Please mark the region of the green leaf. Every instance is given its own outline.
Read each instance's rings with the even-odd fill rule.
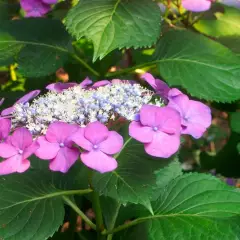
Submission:
[[[119,203],[114,199],[107,197],[101,196],[100,201],[101,199],[101,205],[104,219],[105,223],[105,225],[109,230],[113,229],[114,226],[117,218],[118,216],[119,210],[121,206],[121,204]]]
[[[229,36],[240,35],[240,10],[232,7],[228,7],[224,6],[224,12],[216,12],[215,15],[216,19],[214,20],[201,20],[194,24],[195,29],[196,29],[200,32],[206,35],[214,37],[222,37]]]
[[[4,65],[15,62],[19,63],[19,70],[25,77],[37,77],[49,75],[54,72],[66,62],[69,53],[67,48],[70,38],[64,27],[60,21],[48,19],[44,19],[29,19],[10,21],[3,22],[0,26],[0,65]]]
[[[168,185],[157,200],[152,203],[154,214],[153,216],[145,216],[135,220],[130,224],[134,225],[141,223],[137,227],[129,229],[125,235],[128,236],[128,233],[135,234],[131,239],[137,239],[137,236],[143,236],[140,240],[152,240],[167,239],[190,240],[194,239],[215,240],[238,239],[240,231],[239,225],[240,203],[240,192],[229,186],[217,179],[209,175],[201,174],[187,174],[177,178]],[[119,238],[122,239],[129,239],[127,238]]]
[[[230,121],[231,129],[235,132],[240,133],[240,112],[233,112],[235,113],[231,113],[230,117]]]
[[[219,42],[230,49],[239,56],[240,56],[240,37],[238,36],[230,36],[228,37],[220,37],[218,40]]]
[[[62,174],[53,173],[41,171],[30,171],[22,175],[16,174],[0,178],[1,193],[0,206],[0,238],[6,240],[41,240],[46,239],[54,234],[62,223],[64,218],[64,204],[61,196],[77,193],[81,193],[77,190],[77,186],[72,186],[73,184],[68,179],[69,176],[65,176]]]
[[[240,71],[240,59],[228,49],[220,44],[201,35],[186,31],[169,31],[160,39],[154,56],[161,75],[171,85],[179,85],[187,89],[188,92],[193,96],[204,99],[225,102],[230,102],[240,98],[240,83],[239,79]]]
[[[171,181],[179,176],[183,174],[180,162],[177,160],[175,160],[172,162],[167,166],[166,167],[159,170],[155,171],[156,178],[156,182],[157,186],[154,188],[155,190],[153,194],[153,199],[156,199],[161,193],[161,189],[162,189],[168,185],[170,181]]]
[[[123,203],[131,202],[136,204],[139,203],[147,207],[151,212],[150,199],[153,192],[153,186],[155,186],[156,180],[156,176],[154,175],[154,171],[167,165],[172,159],[168,159],[154,158],[146,154],[143,147],[143,144],[136,141],[130,138],[125,144],[125,146],[117,158],[118,163],[118,167],[115,171],[108,173],[104,174],[96,173],[93,177],[93,183],[94,189],[98,191],[100,194],[114,198],[120,202]]]
[[[117,48],[121,49],[125,47],[128,48],[132,47],[137,48],[146,46],[150,46],[157,41],[157,39],[160,33],[160,10],[157,4],[152,1],[146,0],[133,0],[129,1],[125,0],[81,0],[78,5],[73,8],[67,15],[66,24],[67,28],[72,35],[79,39],[85,36],[93,41],[94,47],[94,55],[93,59],[94,61],[98,58],[102,59],[106,55],[113,50]]]

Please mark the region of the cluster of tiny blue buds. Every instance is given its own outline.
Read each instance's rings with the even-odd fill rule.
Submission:
[[[99,121],[106,124],[110,120],[114,120],[121,116],[130,121],[135,119],[141,108],[145,104],[147,104],[151,101],[153,93],[139,84],[121,83],[114,83],[94,89],[85,90],[81,86],[77,86],[67,89],[60,93],[50,91],[46,94],[35,99],[32,103],[20,104],[15,105],[15,110],[13,114],[12,122],[14,126],[26,126],[32,133],[37,135],[45,133],[50,123],[56,121],[60,121],[85,126],[90,122]]]

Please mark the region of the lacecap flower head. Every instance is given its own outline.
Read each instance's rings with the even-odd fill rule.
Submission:
[[[148,73],[141,77],[150,84],[155,93],[134,81],[115,79],[111,81],[105,80],[94,83],[87,77],[82,83],[56,83],[47,85],[48,93],[39,97],[40,90],[32,91],[20,99],[11,107],[2,111],[0,133],[0,156],[5,159],[0,164],[0,174],[7,174],[15,172],[23,172],[29,168],[30,164],[28,158],[33,154],[44,160],[48,160],[50,170],[66,173],[79,158],[88,167],[101,173],[105,173],[115,170],[118,165],[117,160],[114,156],[120,152],[124,144],[122,136],[115,131],[109,131],[108,127],[114,128],[121,123],[130,122],[129,135],[138,141],[143,143],[146,153],[152,156],[163,158],[168,158],[179,150],[181,134],[189,134],[196,138],[201,137],[211,122],[211,115],[209,107],[197,101],[191,100],[177,88],[170,89],[164,81],[155,78]]]

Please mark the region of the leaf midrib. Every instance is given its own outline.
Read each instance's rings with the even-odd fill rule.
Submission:
[[[41,46],[54,49],[60,51],[67,53],[69,53],[69,51],[64,48],[52,45],[51,45],[44,43],[33,42],[27,41],[14,40],[11,40],[7,41],[0,41],[0,45],[2,43],[12,43],[23,44],[37,46]]]
[[[109,19],[106,24],[103,30],[102,31],[101,36],[99,42],[101,43],[102,42],[102,38],[106,28],[110,23],[112,20],[113,16],[115,13],[118,6],[121,2],[121,0],[117,0],[117,1],[114,6],[111,14],[109,17]],[[99,47],[98,46],[98,50],[97,53],[99,51]]]
[[[37,201],[45,199],[57,197],[67,195],[82,194],[87,193],[93,191],[90,189],[86,189],[84,190],[73,190],[63,191],[59,191],[52,193],[47,194],[42,196],[30,198],[22,201],[17,202],[6,207],[2,208],[0,208],[0,210],[5,210],[15,206],[23,204]]]

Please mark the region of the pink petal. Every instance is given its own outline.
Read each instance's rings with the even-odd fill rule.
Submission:
[[[38,142],[34,141],[31,145],[24,150],[23,154],[23,158],[26,159],[36,152],[36,151],[40,146],[40,144]]]
[[[182,131],[183,134],[189,134],[193,136],[195,138],[200,138],[206,130],[211,124],[212,119],[211,112],[210,108],[206,105],[200,102],[191,100],[189,102],[189,108],[185,116],[184,127]]]
[[[167,98],[169,90],[170,90],[169,86],[163,81],[159,79],[155,79],[150,73],[146,73],[141,76],[142,80],[143,79],[147,82],[148,82],[151,87],[152,85],[152,87],[156,92],[156,93],[165,98]]]
[[[92,87],[93,88],[99,88],[97,87],[105,86],[111,84],[111,82],[107,80],[101,80],[103,81],[99,81],[93,84]]]
[[[82,81],[79,85],[83,88],[85,88],[90,85],[92,84],[92,80],[91,80],[87,77],[86,79]]]
[[[82,148],[88,151],[91,151],[92,149],[92,143],[85,138],[84,135],[85,128],[79,128],[78,131],[73,134],[71,138],[72,141]]]
[[[0,106],[3,104],[4,100],[4,98],[0,99]]]
[[[23,150],[30,146],[32,143],[32,136],[29,130],[25,128],[18,128],[12,135],[11,137],[11,141],[12,145],[21,150]]]
[[[41,159],[48,160],[50,160],[56,157],[57,154],[60,149],[59,143],[50,143],[49,140],[48,142],[44,136],[42,136],[37,139],[37,143],[39,144],[39,148],[35,151],[35,155]]]
[[[0,118],[0,142],[8,137],[9,134],[11,129],[11,121],[8,119]]]
[[[182,6],[186,9],[190,11],[197,12],[206,11],[210,9],[211,5],[211,0],[182,0]]]
[[[68,171],[71,166],[75,163],[79,156],[79,151],[77,148],[73,148],[63,147],[65,148],[61,148],[56,157],[51,161],[49,166],[52,171],[59,171],[65,173]]]
[[[161,132],[158,132],[154,134],[153,141],[150,143],[148,143],[144,144],[145,150],[148,154],[152,156],[164,158],[168,158],[175,153],[176,153],[179,148],[180,144],[180,135],[169,135],[165,133]]]
[[[0,156],[4,158],[8,158],[13,156],[17,154],[18,152],[16,148],[10,144],[6,143],[1,143],[0,146]]]
[[[3,116],[6,116],[12,114],[13,110],[14,112],[14,107],[10,107],[5,109],[1,112],[2,117]]]
[[[129,126],[129,135],[138,141],[143,143],[147,143],[151,142],[153,138],[154,132],[152,127],[144,126],[141,123],[133,121]]]
[[[211,113],[211,109],[206,105],[198,101],[190,100],[189,107],[188,111],[185,117],[188,118],[189,118],[189,122],[193,123],[200,124],[206,128],[208,128],[211,124],[212,118]]]
[[[26,171],[26,169],[27,171],[30,166],[30,161],[28,159],[24,159],[24,161],[23,159],[17,170],[18,173],[22,173]]]
[[[27,170],[30,166],[30,162],[27,160],[22,160],[22,156],[17,154],[1,162],[0,163],[0,175],[4,175],[13,173],[17,172],[21,173]]]
[[[176,110],[169,107],[163,107],[158,110],[158,117],[156,121],[158,122],[159,131],[162,131],[169,134],[179,134],[181,129],[181,119],[180,115]]]
[[[189,108],[189,101],[190,101],[187,95],[183,94],[179,94],[181,95],[177,95],[176,97],[172,97],[169,102],[167,106],[175,109],[179,112],[182,117],[185,116],[185,115]]]
[[[180,90],[176,88],[172,88],[168,93],[168,98],[176,97],[177,96],[183,94]]]
[[[156,127],[161,131],[171,134],[180,132],[180,116],[177,112],[177,111],[168,107],[161,107],[150,105],[145,105],[141,108],[140,113],[140,121],[142,125],[151,127],[155,128]]]
[[[157,115],[156,117],[158,110],[159,112],[160,107],[159,107],[152,105],[145,105],[141,108],[140,113],[140,121],[142,125],[152,127],[157,126]]]
[[[41,90],[35,90],[33,91],[32,91],[20,98],[15,104],[20,103],[25,103],[39,95],[40,91]],[[12,114],[12,113],[14,110],[14,106],[13,106],[11,107],[10,107],[6,109],[4,109],[1,113],[2,116],[6,116]]]
[[[81,154],[81,159],[84,164],[88,167],[97,171],[101,173],[109,172],[112,171],[117,168],[118,165],[116,160],[113,158],[100,151],[91,151],[89,152],[85,152]]]
[[[86,126],[84,134],[85,138],[91,142],[93,144],[98,144],[103,141],[107,139],[109,132],[107,127],[101,123],[97,121],[96,122],[90,123]]]
[[[103,152],[107,154],[115,154],[120,151],[123,145],[123,137],[121,135],[114,131],[109,131],[109,133],[107,139],[99,144],[99,149]]]
[[[41,1],[47,4],[55,4],[59,1],[57,0],[43,0]]]
[[[67,144],[69,143],[68,137],[69,138],[80,128],[76,125],[74,125],[63,122],[53,122],[48,128],[46,135],[46,139],[50,142],[55,142]]]
[[[20,2],[21,6],[24,10],[26,13],[26,17],[40,17],[42,16],[51,10],[51,8],[49,4],[46,4],[40,0],[21,0]]]
[[[58,83],[49,84],[46,88],[46,89],[60,93],[61,92],[64,90],[75,86],[79,84],[73,82],[63,83],[60,82]]]
[[[188,134],[195,138],[196,139],[198,139],[202,137],[206,130],[206,128],[200,124],[190,123],[189,122],[187,126],[183,128],[181,133],[184,134]]]
[[[29,101],[34,98],[40,94],[40,90],[36,90],[32,91],[25,95],[16,102],[17,103],[25,103]]]
[[[132,84],[130,85],[136,84],[136,81],[132,80],[124,80],[116,79],[112,79],[111,83],[114,84]]]

